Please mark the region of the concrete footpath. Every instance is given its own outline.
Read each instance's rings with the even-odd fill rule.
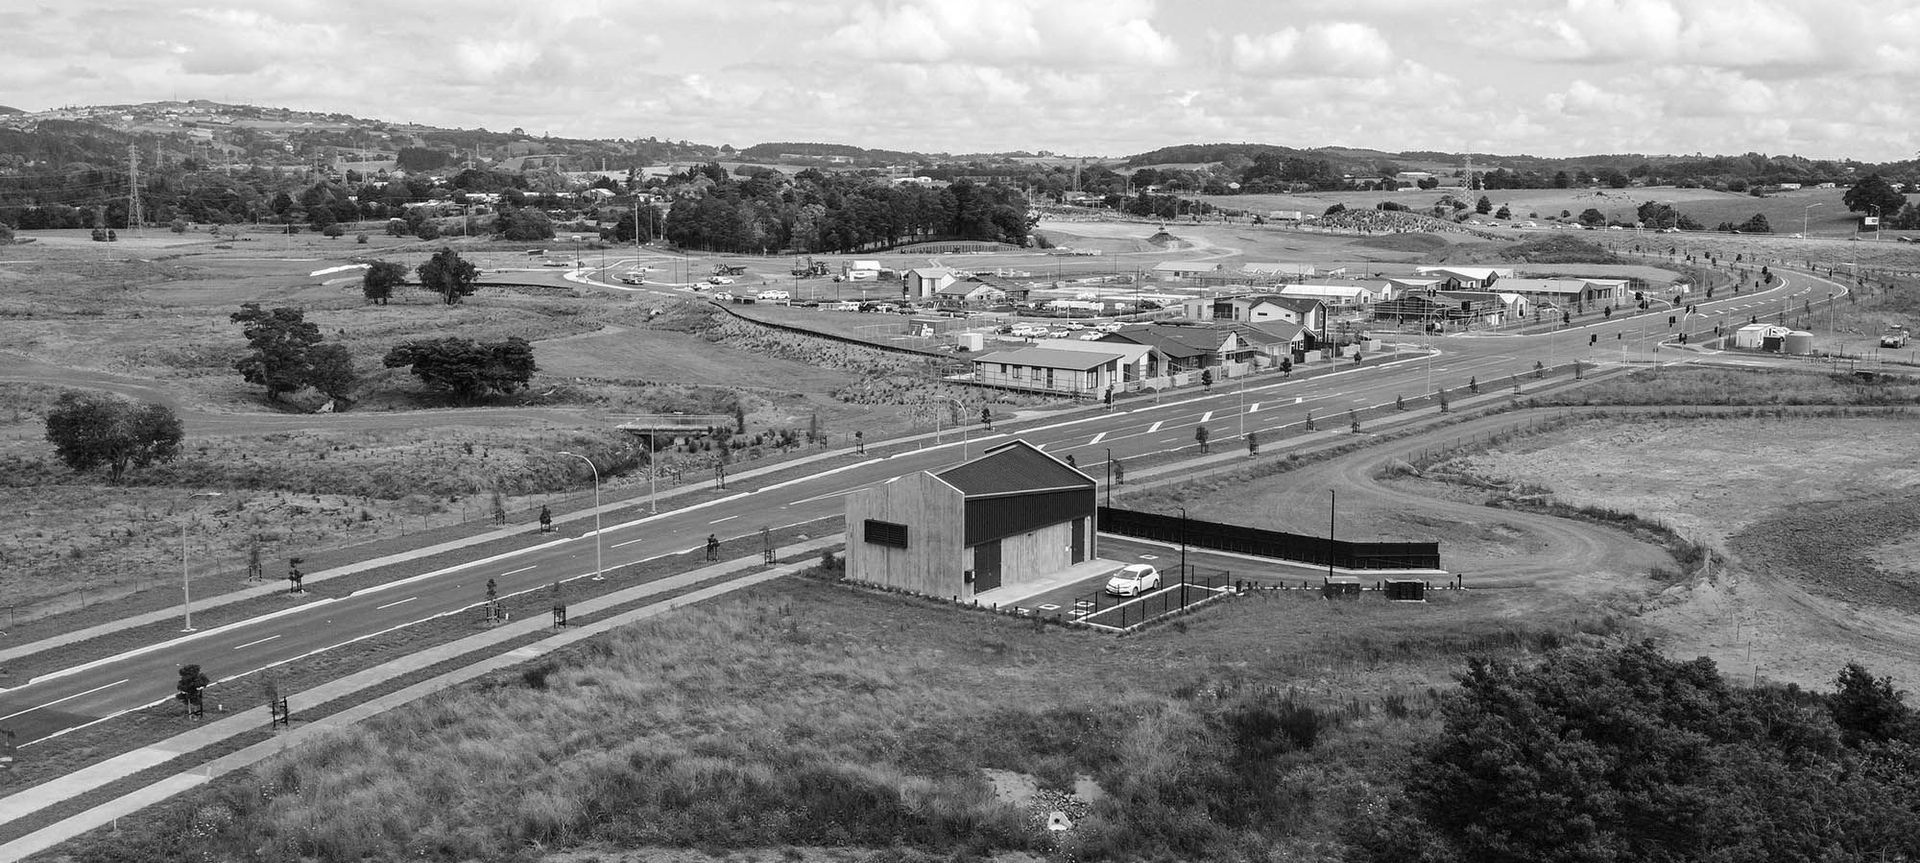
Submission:
[[[254,764],[331,729],[344,727],[486,674],[526,662],[582,640],[634,622],[796,572],[813,564],[804,558],[844,543],[844,534],[812,539],[782,549],[785,555],[803,560],[700,589],[672,599],[582,624],[573,624],[545,638],[368,700],[310,722],[298,722],[302,709],[330,703],[443,662],[553,628],[546,614],[511,622],[286,696],[296,725],[262,742],[150,784],[0,846],[0,863],[20,860],[227,774]],[[179,757],[270,726],[269,710],[263,705],[210,721],[200,727],[0,799],[0,823],[8,823]],[[751,556],[716,564],[568,605],[570,620],[759,566],[759,557]]]

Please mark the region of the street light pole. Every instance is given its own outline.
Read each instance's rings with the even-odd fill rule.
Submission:
[[[1109,446],[1106,450],[1106,467],[1105,504],[1107,508],[1111,509],[1111,492],[1113,480],[1112,474],[1113,462],[1112,450]]]
[[[181,521],[181,565],[184,621],[182,632],[189,633],[197,630],[192,624],[191,609],[190,580],[188,566],[188,546],[187,539],[188,519],[183,517]],[[207,498],[220,496],[221,492],[198,492],[189,495],[189,498]]]
[[[1188,517],[1186,507],[1179,507],[1181,518],[1180,530],[1181,550],[1180,565],[1182,584],[1186,582],[1187,560],[1187,547]]]
[[[594,482],[595,520],[595,539],[596,569],[592,581],[604,581],[603,571],[602,542],[600,504],[600,486],[596,465],[585,456],[562,450],[559,455],[578,458],[587,463],[592,473]]]
[[[1328,555],[1328,579],[1332,579],[1334,572],[1335,548],[1335,505],[1337,498],[1337,491],[1329,489],[1329,531],[1327,551]]]
[[[1803,230],[1800,237],[1805,238],[1807,235],[1809,222],[1810,210],[1815,207],[1822,206],[1824,202],[1805,205],[1803,208]]]

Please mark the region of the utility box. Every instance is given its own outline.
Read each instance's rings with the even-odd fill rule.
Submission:
[[[1422,580],[1412,579],[1387,579],[1384,583],[1384,593],[1387,600],[1402,602],[1425,602],[1426,583]]]
[[[1323,598],[1348,597],[1358,597],[1362,590],[1362,584],[1357,576],[1330,576],[1323,579]]]

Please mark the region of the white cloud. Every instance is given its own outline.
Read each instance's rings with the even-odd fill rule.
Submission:
[[[1368,24],[1346,21],[1336,21],[1309,25],[1305,28],[1288,27],[1259,36],[1235,35],[1231,41],[1230,58],[1232,65],[1239,71],[1256,74],[1288,73],[1340,77],[1352,77],[1376,74],[1391,67],[1395,58],[1392,46],[1378,30]]]
[[[1149,21],[1156,6],[1149,0],[1061,0],[1040,4],[1011,0],[926,0],[878,7],[868,2],[854,9],[851,19],[813,47],[870,59],[917,63],[963,62],[990,63],[1024,62],[1045,65],[1167,65],[1179,59],[1176,46]]]

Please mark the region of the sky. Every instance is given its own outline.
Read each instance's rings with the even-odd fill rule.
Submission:
[[[27,110],[193,98],[340,113],[391,121],[574,137],[684,140],[741,147],[768,141],[822,142],[933,153],[1044,151],[1070,155],[1121,156],[1179,143],[1232,142],[1532,155],[1759,153],[1884,161],[1916,157],[1920,94],[1909,78],[1920,63],[1920,0],[608,0],[416,2],[412,0],[16,0],[0,51],[0,103]]]

